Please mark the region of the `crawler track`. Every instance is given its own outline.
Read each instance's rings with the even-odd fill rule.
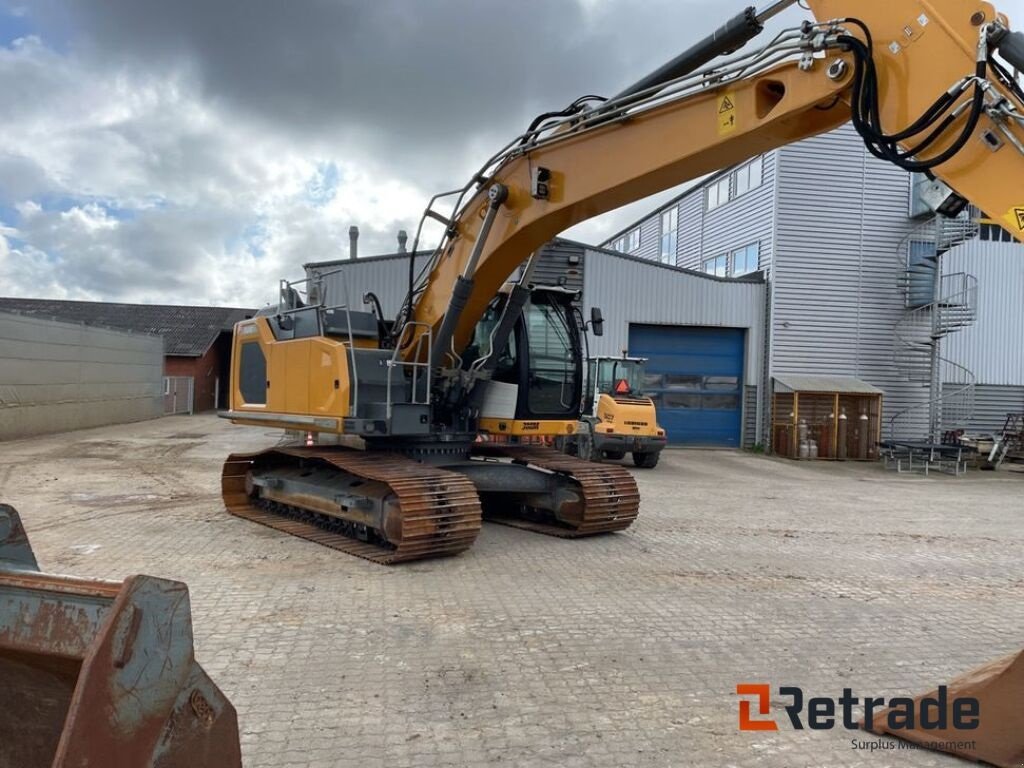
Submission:
[[[520,446],[500,444],[476,444],[473,449],[473,456],[511,459],[515,462],[535,467],[571,478],[579,484],[584,502],[577,516],[570,520],[552,521],[488,510],[484,514],[488,521],[563,538],[577,538],[597,534],[624,530],[632,524],[639,512],[639,493],[634,477],[622,467],[584,461],[543,446]]]
[[[392,564],[439,556],[455,555],[469,548],[482,528],[480,499],[472,482],[459,474],[416,462],[396,454],[333,448],[325,449],[279,448],[252,454],[232,454],[225,462],[222,475],[222,493],[225,505],[231,514],[380,564]],[[402,515],[401,538],[397,541],[365,541],[348,535],[346,523],[340,518],[297,507],[253,499],[246,491],[246,475],[254,466],[271,467],[278,465],[292,466],[309,462],[329,465],[350,474],[387,484],[398,500]]]

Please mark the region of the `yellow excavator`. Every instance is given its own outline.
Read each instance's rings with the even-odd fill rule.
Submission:
[[[446,232],[425,269],[417,276],[411,256],[407,298],[395,319],[323,301],[315,285],[308,286],[305,304],[294,284],[283,284],[279,306],[235,326],[229,418],[235,423],[296,430],[318,434],[318,443],[229,457],[223,470],[223,497],[231,513],[387,564],[461,551],[473,544],[483,517],[554,535],[578,536],[627,528],[638,515],[637,485],[623,467],[590,463],[535,445],[515,445],[511,437],[572,435],[579,415],[583,320],[568,296],[533,284],[531,255],[563,230],[592,217],[760,154],[852,122],[872,155],[928,177],[934,210],[955,216],[969,201],[1024,240],[1024,94],[1013,72],[1024,67],[1024,37],[988,2],[963,0],[804,0],[816,19],[776,35],[762,46],[750,46],[768,21],[797,1],[783,0],[744,11],[701,42],[612,98],[583,97],[560,111],[542,114],[484,163],[465,187],[451,194],[450,214],[435,210],[440,194],[427,207],[415,243],[428,219],[442,222]],[[509,291],[501,288],[521,268]],[[494,81],[513,74],[493,70]]]

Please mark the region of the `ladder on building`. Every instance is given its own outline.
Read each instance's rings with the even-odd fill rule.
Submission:
[[[904,378],[926,390],[924,401],[899,411],[889,419],[888,440],[912,440],[940,444],[943,433],[966,428],[974,413],[976,378],[971,370],[942,356],[943,339],[974,324],[977,319],[978,280],[975,276],[962,272],[944,273],[943,256],[952,248],[977,237],[979,230],[976,212],[969,210],[954,220],[939,216],[919,224],[900,244],[900,257],[907,266],[900,284],[907,310],[895,329],[894,355],[897,369]]]

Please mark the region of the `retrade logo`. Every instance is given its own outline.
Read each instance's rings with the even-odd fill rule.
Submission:
[[[741,731],[777,731],[778,727],[774,720],[754,720],[751,716],[751,701],[741,699],[739,703],[739,727]],[[770,686],[766,684],[737,684],[736,693],[742,696],[756,696],[758,704],[758,715],[770,715]]]
[[[840,698],[824,697],[806,698],[802,689],[795,686],[783,686],[778,689],[778,696],[788,700],[783,709],[793,729],[830,730],[838,726],[850,730],[860,729],[853,709],[863,705],[864,728],[872,731],[876,715],[884,715],[889,730],[972,730],[978,728],[980,720],[980,701],[973,697],[959,697],[950,701],[947,686],[940,686],[933,696],[922,697],[919,701],[904,697],[897,697],[887,700],[883,697],[856,697],[851,689],[845,688]],[[778,723],[771,715],[771,685],[746,683],[736,685],[736,694],[742,697],[738,703],[739,731],[778,731]],[[751,710],[756,705],[756,716]]]

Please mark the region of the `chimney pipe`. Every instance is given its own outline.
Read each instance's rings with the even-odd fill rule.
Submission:
[[[406,253],[407,249],[408,233],[404,230],[399,230],[397,237],[399,253]]]
[[[359,228],[356,226],[351,226],[349,230],[350,250],[349,258],[353,260],[357,259],[358,253],[358,248]]]

